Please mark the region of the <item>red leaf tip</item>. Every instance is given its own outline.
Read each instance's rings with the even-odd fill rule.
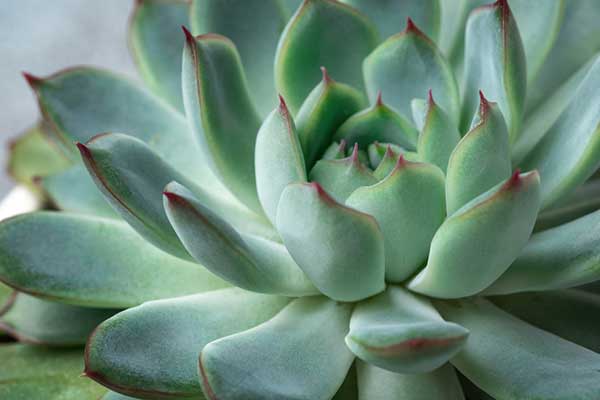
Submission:
[[[345,153],[347,144],[347,141],[344,139],[342,139],[339,144],[338,151],[339,152]]]
[[[520,168],[517,168],[506,182],[503,188],[506,189],[511,189],[520,186],[522,180],[520,176],[521,172]]]
[[[358,154],[359,146],[357,142],[356,142],[353,147],[353,150],[351,156],[351,160],[354,164],[355,163],[359,161]]]
[[[80,152],[81,156],[85,158],[90,159],[92,158],[92,154],[88,147],[82,143],[80,142],[75,142],[75,144]]]
[[[407,17],[407,22],[406,31],[413,31],[417,30],[418,32],[418,29],[411,18],[409,17]]]
[[[428,92],[428,102],[430,106],[433,105],[435,105],[435,103],[432,92],[432,89],[429,89]]]
[[[31,87],[35,87],[41,83],[42,81],[42,79],[31,74],[27,72],[22,72],[23,77],[24,77],[27,82]]]
[[[192,34],[187,28],[186,26],[182,25],[181,27],[183,32],[184,32],[186,39],[187,42],[189,43],[193,43],[195,40],[194,36]]]
[[[482,120],[486,118],[487,113],[489,110],[490,106],[489,102],[486,98],[482,90],[479,90],[480,106],[480,116]]]
[[[172,192],[165,190],[162,194],[171,202],[175,202],[179,200],[180,198],[180,196]]]
[[[287,106],[286,102],[284,98],[281,94],[278,95],[279,101],[279,109],[280,113],[287,117],[289,116],[289,110]]]
[[[391,149],[391,145],[388,144],[386,149],[385,156],[392,157],[396,156],[395,155],[395,154],[392,148]]]
[[[400,154],[396,163],[395,169],[399,169],[405,166],[406,166],[407,162],[404,156],[404,154]]]
[[[383,106],[382,96],[382,92],[380,89],[377,94],[376,103],[376,107],[380,107]]]
[[[322,81],[326,84],[328,84],[332,82],[332,80],[328,73],[327,68],[323,66],[320,67],[322,74]]]

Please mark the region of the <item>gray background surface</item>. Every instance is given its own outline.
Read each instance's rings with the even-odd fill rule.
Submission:
[[[0,163],[2,167],[0,177],[0,198],[14,185],[5,172],[6,158],[6,151],[11,138],[34,124],[40,116],[34,96],[20,73],[24,71],[43,77],[63,68],[75,65],[92,65],[104,67],[123,73],[131,77],[135,76],[134,66],[128,51],[126,38],[128,20],[133,4],[133,0],[0,0]]]

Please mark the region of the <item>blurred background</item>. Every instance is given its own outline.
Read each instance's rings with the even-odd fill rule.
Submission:
[[[14,184],[6,173],[7,150],[11,139],[34,124],[39,119],[39,113],[34,95],[21,75],[22,70],[43,77],[66,67],[83,64],[105,67],[135,78],[134,66],[127,47],[127,28],[129,15],[133,7],[134,0],[105,0],[99,1],[79,0],[0,0],[0,195],[1,199]]]

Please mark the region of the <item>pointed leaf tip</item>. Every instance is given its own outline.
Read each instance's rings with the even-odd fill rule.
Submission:
[[[405,32],[408,32],[413,31],[417,33],[420,33],[419,29],[417,27],[414,23],[412,19],[409,16],[407,19],[407,23],[406,27]]]
[[[23,77],[24,77],[28,84],[30,86],[34,88],[35,87],[41,83],[43,79],[42,79],[27,72],[22,72]]]
[[[184,33],[187,42],[189,43],[193,43],[195,40],[193,35],[184,24],[183,26],[182,24],[181,28]]]
[[[80,142],[75,142],[76,147],[77,147],[80,152],[81,156],[87,159],[93,159],[92,154],[89,148],[84,144]]]
[[[380,89],[377,94],[376,102],[375,105],[376,107],[380,107],[383,106],[382,96],[382,92]]]
[[[351,159],[353,163],[359,161],[358,153],[359,147],[358,143],[356,142],[355,142],[351,156]]]
[[[432,91],[431,87],[428,91],[428,102],[429,106],[431,106],[435,105],[435,103],[432,92]]]
[[[320,69],[322,73],[322,81],[326,84],[330,84],[332,81],[331,77],[329,75],[326,67],[325,66],[321,66]]]

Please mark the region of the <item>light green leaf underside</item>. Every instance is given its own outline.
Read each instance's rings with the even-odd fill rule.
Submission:
[[[559,200],[587,180],[596,170],[600,164],[600,92],[596,89],[600,84],[600,57],[596,57],[595,61],[580,84],[570,103],[562,113],[548,132],[523,163],[523,168],[534,168],[538,169],[542,178],[542,192],[543,208],[547,207]]]
[[[409,162],[403,160],[397,162],[395,167],[387,177],[375,185],[358,188],[346,201],[346,205],[372,216],[377,220],[384,237],[386,276],[388,282],[401,282],[413,274],[425,263],[432,238],[446,216],[444,194],[444,175],[440,169],[430,164]],[[381,166],[388,159],[384,157]],[[428,210],[424,214],[421,210]]]
[[[478,90],[482,90],[486,97],[492,101],[497,102],[506,120],[511,143],[515,141],[519,133],[524,109],[527,79],[525,54],[517,26],[508,5],[504,0],[491,5],[479,8],[469,15],[466,27],[465,56],[465,81],[463,93],[464,97],[460,128],[462,132],[466,132],[477,107],[478,101]]]
[[[358,151],[349,157],[338,160],[319,160],[312,169],[309,176],[310,181],[319,183],[325,191],[335,198],[338,202],[342,203],[357,189],[364,186],[369,186],[377,183],[377,179],[370,170],[361,163],[358,158]]]
[[[350,323],[350,331],[346,337],[346,343],[352,352],[369,364],[398,373],[423,373],[432,371],[440,367],[458,352],[467,338],[469,331],[456,324],[444,321],[428,300],[415,296],[399,286],[389,286],[385,292],[360,303],[354,309]]]
[[[564,291],[553,291],[538,293],[524,293],[507,296],[492,297],[491,301],[499,307],[519,318],[529,323],[596,352],[600,352],[600,327],[595,317],[600,311],[600,296],[577,290],[566,290]]]
[[[260,118],[256,112],[251,100],[239,54],[233,42],[223,36],[208,34],[194,38],[186,31],[187,38],[183,56],[182,78],[184,104],[189,125],[199,141],[202,153],[214,173],[235,196],[253,210],[262,212],[256,192],[254,165],[254,154],[256,135],[260,125]],[[215,3],[209,0],[207,5]]]
[[[213,290],[226,287],[226,283],[211,274],[199,265],[183,261],[166,254],[146,242],[124,223],[113,220],[60,213],[40,212],[12,218],[0,224],[0,279],[20,290],[43,297],[70,304],[107,308],[124,308],[137,305],[145,301]]]
[[[268,320],[283,308],[289,300],[281,297],[262,295],[233,288],[215,291],[208,293],[150,302],[120,313],[102,324],[94,333],[87,347],[86,373],[103,385],[128,395],[146,398],[169,399],[174,397],[203,399],[198,376],[198,358],[202,348],[213,340],[249,329]]]
[[[438,309],[444,317],[466,327],[471,332],[469,339],[461,352],[453,358],[452,364],[471,381],[495,398],[508,400],[527,399],[562,400],[594,400],[600,391],[600,355],[528,324],[500,310],[484,299],[459,301],[455,303],[443,302],[435,303]]]
[[[316,183],[310,184],[291,184],[283,192],[279,205],[277,219],[277,227],[290,254],[313,283],[322,293],[338,301],[356,301],[381,292],[384,288],[384,245],[383,236],[374,218],[368,215],[344,206],[335,201]]]
[[[273,77],[273,62],[279,37],[285,25],[287,18],[287,11],[278,0],[192,0],[190,10],[191,26],[194,34],[201,34],[214,33],[223,35],[231,39],[239,51],[252,97],[261,115],[266,116],[276,104],[276,98]]]
[[[540,200],[539,175],[534,172],[518,175],[517,174],[468,203],[448,218],[437,231],[432,241],[427,266],[407,285],[411,290],[431,296],[445,298],[456,298],[474,295],[489,286],[505,271],[521,252],[530,237],[538,212]]]
[[[441,106],[446,110],[452,121],[456,124],[460,110],[459,90],[453,73],[449,65],[434,43],[410,22],[405,30],[389,38],[375,49],[365,60],[363,64],[363,72],[369,100],[374,101],[380,91],[389,104],[408,120],[412,115],[410,102],[414,98],[423,98],[430,89]]]
[[[521,254],[505,273],[491,286],[484,292],[487,294],[505,294],[519,292],[561,289],[581,285],[595,281],[600,278],[600,210],[563,225],[535,234],[524,248]]]
[[[319,293],[299,268],[281,243],[250,235],[241,236],[232,226],[206,207],[187,189],[177,183],[172,183],[165,188],[164,205],[168,218],[188,252],[208,269],[225,280],[239,287],[249,290],[267,293],[274,293],[295,296],[309,295]]]
[[[278,400],[284,398],[291,398],[301,400],[326,400],[332,398],[343,382],[353,360],[353,356],[343,343],[343,338],[347,331],[352,306],[345,304],[337,303],[322,297],[307,297],[295,300],[269,321],[250,330],[214,341],[206,346],[202,351],[200,359],[200,371],[204,393],[210,398],[221,398],[231,400]],[[248,371],[252,371],[252,379],[247,379]]]
[[[378,38],[375,26],[361,13],[348,6],[333,0],[310,0],[304,2],[288,23],[280,39],[275,60],[275,76],[276,88],[285,98],[292,112],[296,114],[304,100],[319,81],[320,75],[319,68],[324,66],[335,79],[358,88],[363,88],[361,69],[361,62],[377,44]],[[342,43],[352,43],[352,46],[343,46]]]
[[[130,47],[140,73],[145,82],[154,93],[168,102],[179,111],[183,112],[183,104],[181,92],[181,51],[183,47],[182,31],[180,27],[187,24],[189,4],[184,0],[146,0],[137,2],[130,21],[129,37]]]
[[[263,123],[257,135],[254,160],[255,158],[256,183],[258,196],[263,210],[273,225],[276,221],[277,208],[282,191],[289,183],[306,181],[307,174],[302,150],[295,124],[282,97],[279,107],[274,110]]]
[[[452,152],[448,164],[446,176],[446,201],[448,214],[450,215],[470,201],[491,188],[509,176],[511,172],[511,167],[509,138],[506,123],[498,106],[494,103],[489,103],[482,95],[479,110],[473,125],[469,132],[461,139]]]
[[[394,0],[342,0],[346,3],[365,13],[376,25],[380,33],[381,38],[386,38],[401,31],[402,27],[406,22],[407,18],[411,18],[425,33],[435,41],[437,40],[440,29],[440,17],[441,7],[440,0],[410,0],[401,2]]]
[[[0,358],[2,362],[2,368],[0,368],[0,398],[9,400],[32,399],[57,400],[96,400],[105,393],[106,389],[80,376],[83,369],[83,358],[81,349],[60,350],[20,344],[0,345]]]
[[[79,163],[61,172],[44,177],[40,182],[42,187],[52,204],[57,208],[63,211],[78,213],[110,218],[118,218],[118,215],[106,200],[94,183],[88,172],[84,166]]]
[[[358,381],[359,400],[388,400],[392,399],[415,400],[464,400],[464,396],[455,372],[451,365],[447,364],[429,373],[417,374],[399,374],[381,369],[367,363],[357,361]]]
[[[97,325],[117,312],[116,310],[106,309],[97,309],[63,304],[41,299],[22,293],[17,293],[10,307],[0,315],[0,329],[5,331],[15,338],[22,342],[52,346],[76,346],[85,344],[88,336]]]

